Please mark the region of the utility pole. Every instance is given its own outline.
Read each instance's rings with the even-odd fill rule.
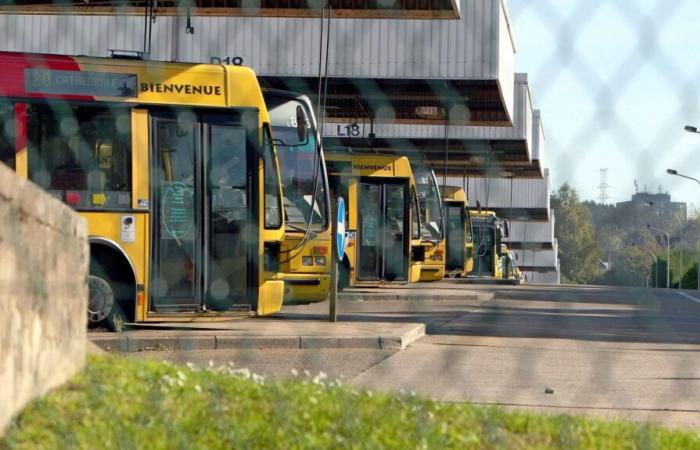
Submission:
[[[607,183],[608,168],[600,169],[600,184],[598,188],[600,192],[598,200],[603,205],[607,204],[607,203],[610,198],[608,194],[608,189],[612,187]]]

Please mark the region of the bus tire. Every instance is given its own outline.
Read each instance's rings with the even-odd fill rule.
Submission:
[[[122,331],[125,324],[129,321],[127,316],[123,310],[120,299],[117,294],[119,291],[116,285],[105,274],[90,274],[89,279],[88,323],[90,327],[104,326],[110,331]]]
[[[133,314],[135,303],[135,290],[128,271],[125,267],[126,261],[118,254],[104,247],[92,246],[91,251],[89,286],[90,291],[88,312],[89,326],[94,327],[103,326],[112,331],[122,331],[127,323],[133,322]]]

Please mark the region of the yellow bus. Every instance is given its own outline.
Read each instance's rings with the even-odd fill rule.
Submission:
[[[375,286],[387,284],[417,282],[420,277],[425,248],[421,246],[420,225],[418,221],[416,188],[411,165],[406,157],[400,156],[346,153],[337,151],[325,152],[332,196],[341,196],[347,200],[346,217],[346,231],[348,240],[345,258],[339,266],[339,286]]]
[[[445,268],[446,276],[452,277],[466,277],[473,269],[473,254],[474,246],[472,236],[472,226],[466,193],[462,188],[451,186],[442,186],[441,189],[443,193],[445,218],[445,246],[446,250],[445,261]]]
[[[420,233],[421,242],[424,248],[425,260],[421,266],[420,281],[441,281],[445,275],[445,241],[443,221],[443,206],[438,186],[434,172],[428,165],[411,161],[411,165],[415,179],[419,211]]]
[[[520,284],[522,278],[522,274],[518,266],[516,257],[512,250],[510,250],[506,244],[502,244],[501,249],[502,279],[512,284],[516,285]]]
[[[498,218],[494,211],[475,210],[470,211],[472,221],[474,244],[474,268],[471,275],[481,278],[487,278],[499,280],[504,278],[504,268],[502,262],[503,251],[502,242],[503,237],[507,237],[507,226],[505,222]]]
[[[323,301],[328,297],[330,286],[330,263],[331,251],[330,206],[327,174],[321,141],[311,103],[306,96],[272,89],[264,89],[263,93],[269,113],[279,159],[284,208],[285,232],[280,255],[280,270],[284,273],[285,291],[285,302],[312,302]],[[308,119],[306,125],[308,132],[299,137],[297,118],[300,114],[299,108]]]
[[[116,328],[120,322],[193,320],[200,317],[215,318],[238,314],[270,315],[282,307],[284,284],[279,268],[280,251],[285,230],[279,173],[266,106],[254,71],[244,67],[182,64],[115,58],[90,58],[1,52],[0,110],[6,126],[0,129],[0,141],[14,151],[10,163],[21,177],[26,177],[78,211],[87,221],[90,245],[88,322]]]

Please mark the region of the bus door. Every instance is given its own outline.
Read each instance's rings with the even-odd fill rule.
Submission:
[[[451,271],[459,270],[464,271],[466,260],[466,222],[465,211],[463,204],[454,202],[445,202],[446,229],[447,233],[446,238],[446,270]]]
[[[256,179],[253,169],[255,151],[246,151],[252,137],[234,117],[205,116],[184,118],[157,115],[153,117],[152,161],[153,223],[151,310],[162,312],[184,310],[251,310],[256,308],[256,296],[252,289],[258,242],[258,234],[254,215],[255,207],[253,187]]]
[[[410,235],[409,218],[409,192],[408,183],[397,180],[386,180],[364,179],[359,183],[358,252],[356,256],[358,272],[357,277],[359,281],[407,281],[408,253]]]
[[[475,265],[475,269],[474,271],[479,277],[484,276],[494,276],[494,256],[493,252],[494,242],[494,229],[487,226],[474,227],[474,231]]]

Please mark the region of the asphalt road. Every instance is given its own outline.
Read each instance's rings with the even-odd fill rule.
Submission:
[[[439,400],[503,405],[509,407],[558,412],[584,413],[607,417],[625,417],[642,421],[652,420],[668,425],[700,429],[700,296],[690,291],[685,298],[675,291],[586,287],[524,287],[500,290],[494,299],[433,329],[433,333],[406,351],[398,353],[369,369],[353,380],[356,384],[379,390],[411,390]],[[554,393],[544,393],[549,387]]]
[[[232,361],[257,373],[282,377],[294,370],[323,371],[357,385],[373,389],[391,391],[402,389],[440,400],[502,405],[511,408],[629,418],[642,421],[653,420],[667,425],[700,429],[700,296],[689,290],[683,297],[676,291],[589,287],[535,287],[468,286],[448,281],[420,287],[424,297],[407,300],[344,302],[340,305],[340,320],[424,322],[430,335],[404,351],[370,350],[229,350],[169,353],[152,351],[143,356],[205,364],[210,360],[217,365]],[[327,304],[286,307],[283,316],[293,319],[323,319],[327,313]],[[474,291],[484,293],[495,292],[493,299],[473,295]]]

